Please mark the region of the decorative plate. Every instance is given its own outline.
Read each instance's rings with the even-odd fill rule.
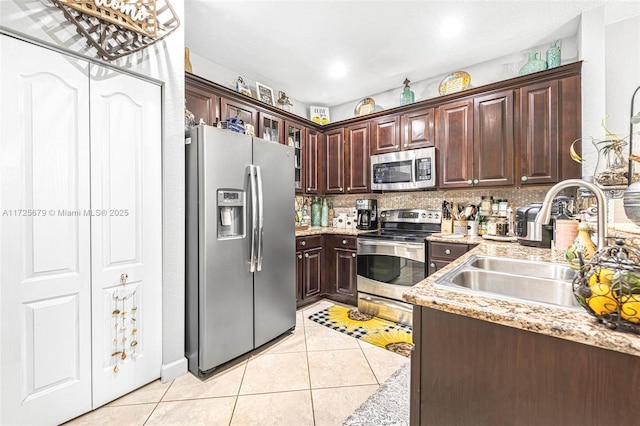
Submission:
[[[460,92],[468,88],[471,80],[470,76],[467,72],[463,71],[456,71],[444,77],[440,84],[438,88],[440,94],[443,95]]]
[[[375,106],[375,102],[373,98],[365,98],[359,102],[356,106],[354,110],[354,116],[361,116],[369,114],[374,112]]]

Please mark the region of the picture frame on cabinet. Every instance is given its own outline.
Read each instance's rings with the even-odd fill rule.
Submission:
[[[275,100],[274,93],[273,89],[263,84],[256,81],[256,88],[258,100],[259,100],[275,107]]]

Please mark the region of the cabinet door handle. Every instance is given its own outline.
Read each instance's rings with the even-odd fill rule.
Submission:
[[[346,245],[347,243],[347,241],[343,239],[342,242],[343,245]]]
[[[309,256],[309,253],[305,253],[304,256],[306,258],[310,257]]]
[[[451,255],[451,250],[450,249],[446,249],[445,252],[445,254],[449,255],[450,253]]]
[[[311,190],[311,189],[309,186],[307,189],[307,192],[310,192]]]
[[[349,187],[347,187],[347,191],[350,191],[352,189]]]
[[[472,185],[473,183],[473,181],[471,180],[469,180],[467,181],[468,185]]]
[[[528,177],[526,176],[522,176],[521,179],[522,182],[526,182],[528,179]]]
[[[432,268],[435,268],[436,267],[435,263],[431,262],[429,266]]]
[[[339,187],[339,191],[342,192],[343,192],[343,187]]]
[[[408,147],[408,143],[405,143],[404,146],[405,148]]]
[[[302,240],[304,241],[301,241],[300,245],[301,243],[301,246],[305,246],[306,245],[306,241]]]
[[[297,257],[298,259],[302,259],[302,255],[300,254],[298,254]]]
[[[474,179],[473,182],[474,185],[476,185],[480,182],[479,181],[478,179]]]
[[[356,257],[356,253],[352,253],[352,257],[355,258]]]

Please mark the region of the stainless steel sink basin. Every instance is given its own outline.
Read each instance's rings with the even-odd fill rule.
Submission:
[[[574,310],[583,310],[574,297],[572,289],[572,280],[576,272],[569,267],[559,264],[476,255],[471,257],[461,264],[434,282],[435,286],[455,288],[473,293],[499,297],[526,303],[531,303]]]

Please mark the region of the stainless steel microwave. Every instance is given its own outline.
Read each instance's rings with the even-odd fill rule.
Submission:
[[[371,190],[409,190],[431,188],[436,187],[436,151],[434,147],[372,155],[371,158]]]

